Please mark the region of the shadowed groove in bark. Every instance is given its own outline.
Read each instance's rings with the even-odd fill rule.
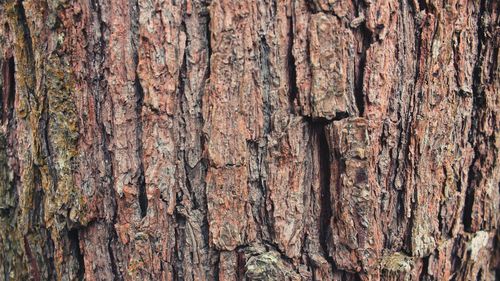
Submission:
[[[214,268],[213,274],[214,280],[220,280],[219,276],[220,274],[220,251],[215,251],[214,255],[215,257],[213,262]]]
[[[244,248],[240,249],[238,249],[236,250],[237,256],[237,280],[244,280],[245,276],[246,268],[246,261],[244,253]]]
[[[2,64],[3,85],[0,84],[0,90],[2,93],[2,97],[0,101],[0,106],[2,109],[0,118],[4,124],[5,123],[12,118],[12,114],[14,109],[15,89],[15,65],[14,56],[4,60]]]
[[[138,156],[140,160],[138,183],[138,200],[140,208],[141,216],[144,217],[146,216],[148,207],[148,203],[146,189],[146,185],[144,173],[144,167],[142,159],[143,159],[142,136],[142,111],[144,94],[143,89],[140,82],[138,77],[136,77],[135,84],[137,99],[137,115],[139,120],[137,128],[137,138],[139,147],[138,148]]]
[[[172,266],[172,270],[173,280],[184,280],[183,255],[183,250],[185,245],[186,237],[185,233],[186,227],[185,229],[186,223],[186,218],[176,209],[174,212],[174,216],[176,220],[175,231],[175,242],[173,257],[174,258]],[[182,198],[182,194],[177,196],[177,206],[181,205]]]
[[[186,79],[189,38],[187,34],[186,19],[186,6],[182,4],[182,20],[180,26],[180,31],[186,33],[186,38],[184,43],[186,48],[183,54],[182,63],[179,69],[178,77],[177,92],[179,111],[179,128],[180,126],[179,139],[183,148],[180,153],[182,160],[182,166],[184,170],[184,188],[182,187],[176,191],[176,200],[174,214],[175,221],[174,232],[175,241],[174,242],[174,248],[172,269],[174,280],[183,280],[188,277],[193,278],[193,276],[185,276],[190,272],[184,267],[186,246],[189,242],[186,227],[190,219],[186,217],[189,211],[190,205],[184,206],[184,197],[189,198],[196,209],[196,201],[189,177],[189,173],[191,169],[187,163],[186,148],[185,150],[187,129],[186,124],[186,115],[189,113],[185,110],[186,92]]]
[[[208,11],[208,7],[209,3],[204,3],[202,11],[204,11],[202,18],[204,19],[203,25],[207,51],[207,58],[206,73],[205,73],[202,85],[204,85],[199,88],[202,92],[200,96],[200,108],[203,108],[203,96],[206,92],[206,84],[210,77],[211,66],[210,62],[211,62],[212,49],[211,44],[210,20],[210,15]],[[208,216],[203,216],[203,221],[201,227],[203,240],[205,245],[209,245],[209,232],[209,223]],[[202,153],[201,158],[201,164],[203,168],[203,178],[205,178],[207,173],[208,165],[208,161],[206,155]],[[204,200],[203,208],[206,213],[208,209],[208,201],[206,197],[206,183],[204,183],[202,192]],[[206,147],[206,136],[202,133],[200,133],[200,147],[201,151],[205,151]],[[200,117],[201,127],[205,122],[202,114],[200,112]],[[212,255],[213,256],[208,260],[212,261],[214,254],[209,251],[208,255]],[[218,274],[218,270],[214,275]],[[213,251],[217,254],[215,250]]]
[[[474,203],[474,188],[467,188],[466,193],[462,221],[463,219],[464,228],[465,230],[470,231],[472,220],[472,211]],[[473,169],[471,165],[471,170]],[[472,181],[473,180],[469,181],[472,182]]]
[[[429,261],[430,257],[428,256],[423,258],[423,263],[422,268],[419,279],[421,281],[429,280],[427,279],[431,277],[428,276],[429,268]]]
[[[427,10],[428,7],[427,6],[426,0],[418,0],[419,7],[420,11]]]
[[[49,109],[49,100],[45,91],[45,93],[42,99],[43,104],[41,110],[41,116],[39,120],[38,127],[39,139],[42,140],[41,145],[41,156],[45,163],[38,163],[42,165],[46,164],[48,168],[48,173],[50,176],[52,181],[51,184],[55,192],[57,192],[58,182],[57,170],[54,164],[53,155],[53,149],[51,145],[49,131],[50,122]]]
[[[263,104],[264,124],[263,131],[267,134],[272,130],[271,125],[271,117],[272,111],[270,101],[270,69],[269,54],[270,48],[264,35],[260,36],[260,53],[261,55],[260,59],[261,77],[263,85],[262,95],[263,97]]]
[[[137,156],[139,160],[138,176],[137,180],[138,192],[138,199],[141,217],[145,217],[147,214],[148,204],[145,177],[143,154],[143,124],[142,111],[144,104],[144,91],[137,71],[139,60],[138,47],[139,49],[139,1],[135,0],[131,6],[131,12],[132,23],[131,25],[133,37],[133,50],[135,73],[135,79],[134,83],[136,99],[136,113],[137,119],[136,136],[138,147],[137,152]]]
[[[107,248],[110,258],[110,263],[112,272],[114,277],[114,281],[119,281],[123,280],[118,270],[115,255],[113,249],[113,242],[118,240],[117,239],[117,235],[116,230],[114,226],[116,219],[116,211],[113,219],[113,223],[109,224],[109,231],[108,229],[109,237],[107,243]]]
[[[200,89],[202,92],[200,96],[200,108],[203,109],[203,97],[206,93],[206,86],[210,78],[211,72],[211,58],[212,54],[211,37],[211,28],[210,30],[211,18],[208,9],[210,1],[207,2],[203,1],[200,16],[203,20],[202,23],[205,39],[207,54],[206,69]],[[212,265],[211,270],[208,266],[205,270],[208,276],[213,276],[215,280],[219,280],[219,264],[220,258],[219,251],[210,248],[207,252],[208,257],[206,262],[210,265]],[[210,228],[208,216],[203,216],[201,228],[204,245],[209,245],[210,237],[209,238]],[[203,165],[203,177],[205,179],[209,163],[206,155],[202,152],[200,165]],[[206,183],[203,183],[202,198],[204,198],[203,207],[204,212],[207,212],[208,208],[208,203],[206,189]],[[201,151],[206,151],[207,136],[200,132],[200,147]],[[201,127],[205,122],[204,117],[200,112],[200,117]]]
[[[298,88],[296,80],[296,75],[297,77],[296,71],[295,58],[293,54],[294,34],[294,15],[290,15],[289,20],[288,43],[287,58],[288,58],[287,62],[289,86],[289,93],[290,109],[292,113],[295,113],[295,108],[294,104],[297,98],[298,92]]]
[[[78,266],[79,266],[78,270],[77,277],[79,280],[83,280],[84,278],[85,273],[84,258],[80,249],[79,237],[79,233],[78,229],[73,229],[69,231],[68,232],[68,237],[71,245],[70,246],[73,256],[75,256],[78,262]]]
[[[332,215],[332,205],[330,187],[331,167],[331,150],[329,146],[325,130],[325,126],[327,126],[329,122],[321,121],[311,122],[312,131],[316,141],[315,145],[318,147],[319,162],[320,192],[321,190],[320,199],[320,225],[319,234],[320,244],[324,255],[331,264],[332,261],[329,257],[328,242],[330,233],[329,230],[331,224],[330,222]]]
[[[366,23],[363,23],[358,30],[361,34],[362,46],[361,54],[359,56],[359,62],[357,68],[357,72],[355,77],[354,86],[354,95],[356,104],[359,114],[359,116],[363,116],[365,108],[364,93],[363,85],[365,73],[366,63],[367,50],[369,49],[373,39],[373,35],[370,30],[366,27]]]
[[[26,16],[25,10],[22,1],[16,1],[15,6],[15,10],[17,21],[16,23],[19,25],[20,30],[23,34],[22,33],[22,38],[26,48],[25,49],[26,55],[27,67],[29,67],[32,72],[30,73],[34,80],[37,78],[34,74],[35,65],[33,53],[33,45],[31,36],[31,32],[28,26]],[[33,85],[29,85],[29,83],[25,83],[28,87],[27,91],[28,100],[34,96],[34,88],[29,87],[36,85],[36,80]]]
[[[210,78],[210,72],[211,70],[210,65],[212,53],[211,38],[210,23],[211,21],[210,14],[207,10],[203,15],[206,20],[205,27],[205,34],[207,42],[206,47],[207,45],[207,72],[205,76],[205,81]],[[205,8],[208,9],[208,6]]]

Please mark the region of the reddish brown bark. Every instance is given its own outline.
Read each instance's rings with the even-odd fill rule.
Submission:
[[[223,0],[129,1],[107,0],[8,0],[0,2],[0,84],[1,101],[0,160],[0,280],[496,280],[499,274],[500,134],[499,4],[495,1],[439,0],[381,0],[363,1],[299,0],[239,1]]]

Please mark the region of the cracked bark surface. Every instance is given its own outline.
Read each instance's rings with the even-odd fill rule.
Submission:
[[[266,0],[244,1],[220,0],[0,0],[0,280],[497,280],[500,275],[499,221],[500,193],[500,54],[500,6],[497,1],[429,0]]]

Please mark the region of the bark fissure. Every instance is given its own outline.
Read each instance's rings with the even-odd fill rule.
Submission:
[[[205,12],[202,16],[205,20],[205,25],[204,23],[206,41],[207,53],[207,70],[204,79],[204,81],[209,81],[211,72],[211,61],[212,53],[211,36],[211,32],[210,27],[211,21],[210,14],[209,12]],[[204,8],[208,10],[208,6]]]
[[[184,280],[185,277],[184,274],[182,249],[184,249],[184,242],[186,239],[185,231],[186,227],[186,218],[176,209],[174,216],[175,216],[177,222],[175,226],[175,243],[174,247],[175,251],[173,256],[175,259],[172,265],[173,275],[173,280]],[[177,196],[177,206],[179,206],[182,199],[182,191]]]
[[[429,261],[430,257],[426,257],[422,259],[424,260],[423,261],[422,270],[420,274],[419,280],[421,281],[428,280],[427,278],[429,278],[428,274],[429,268]]]
[[[360,26],[359,31],[361,35],[361,41],[362,47],[361,51],[359,55],[359,62],[357,68],[357,72],[354,83],[354,95],[355,101],[359,116],[363,116],[365,108],[365,98],[364,93],[363,84],[365,77],[366,60],[367,52],[371,45],[372,44],[373,36],[369,29],[368,30],[364,24]]]
[[[119,271],[113,249],[113,242],[117,240],[117,236],[115,226],[114,228],[116,218],[113,218],[113,223],[110,224],[109,227],[110,228],[108,232],[110,233],[107,243],[107,249],[110,259],[110,265],[112,270],[113,276],[113,280],[115,281],[119,281],[123,280]]]
[[[320,242],[324,256],[331,262],[329,255],[329,251],[327,241],[329,241],[329,230],[331,226],[332,210],[332,205],[330,188],[331,184],[330,180],[331,174],[331,160],[332,155],[325,132],[325,125],[321,123],[317,124],[313,124],[313,130],[318,141],[319,154],[320,184],[321,188],[320,201],[321,210],[320,215],[320,230],[319,228]],[[339,162],[339,159],[335,160]]]
[[[298,92],[299,92],[297,84],[297,75],[295,62],[295,58],[293,54],[294,38],[294,15],[289,16],[288,46],[287,61],[289,92],[290,109],[291,113],[295,113],[295,103],[297,99]]]
[[[23,48],[22,52],[25,52],[26,57],[24,57],[26,63],[25,67],[29,68],[24,71],[30,71],[31,78],[33,79],[32,83],[26,83],[27,91],[27,97],[29,101],[29,105],[33,104],[32,98],[33,100],[35,93],[36,77],[34,73],[35,67],[33,45],[31,36],[31,32],[27,23],[26,15],[23,3],[23,1],[16,1],[15,3],[16,23],[20,33],[22,33],[20,40],[22,39],[22,42],[15,42]],[[28,79],[28,77],[24,77],[24,79]],[[35,104],[37,102],[35,98]]]
[[[141,83],[138,70],[139,58],[139,19],[138,21],[140,9],[138,1],[134,1],[130,8],[131,9],[130,13],[132,17],[131,29],[133,36],[133,53],[135,69],[135,79],[134,83],[136,102],[136,108],[137,126],[136,128],[137,154],[139,161],[137,180],[138,193],[137,198],[139,205],[140,213],[143,218],[147,215],[148,203],[146,181],[144,166],[143,131],[143,124],[144,90]]]
[[[416,11],[414,14],[415,36],[415,42],[414,44],[416,53],[415,56],[415,68],[414,83],[416,87],[415,91],[420,91],[421,87],[421,82],[419,78],[421,78],[422,64],[424,63],[421,61],[427,59],[422,56],[422,38],[423,26],[430,24],[428,21],[428,17],[424,14],[423,18]]]
[[[2,121],[2,123],[5,123],[12,119],[12,115],[14,110],[15,90],[15,64],[14,57],[9,57],[11,58],[4,59],[1,64],[3,68],[2,70],[3,80],[3,84],[0,84],[0,89],[2,92],[2,99],[0,100],[1,104],[2,110],[0,118]]]
[[[78,270],[77,277],[79,280],[83,280],[85,275],[84,257],[81,251],[80,246],[79,230],[77,229],[73,229],[68,231],[68,237],[71,245],[70,246],[73,256],[77,257],[78,265]]]
[[[137,77],[135,81],[135,85],[137,101],[136,109],[138,118],[137,128],[136,135],[137,133],[138,149],[138,158],[141,160],[139,165],[138,185],[138,200],[140,209],[141,217],[145,217],[147,213],[148,205],[147,193],[146,188],[146,182],[144,172],[143,156],[142,139],[143,135],[142,124],[142,110],[143,106],[144,92],[142,86],[138,77]]]
[[[240,249],[235,251],[237,252],[237,264],[236,266],[237,268],[236,273],[237,271],[237,280],[244,280],[246,268],[246,261],[244,252]]]
[[[260,58],[261,78],[263,86],[262,95],[263,93],[263,105],[264,123],[263,130],[265,134],[269,134],[272,130],[271,123],[271,118],[272,110],[270,102],[270,82],[271,76],[270,78],[269,54],[270,50],[267,42],[265,36],[260,36],[260,52],[261,56]]]

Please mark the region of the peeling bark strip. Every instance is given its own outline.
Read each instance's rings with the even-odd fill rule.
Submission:
[[[500,212],[500,7],[498,1],[437,0],[403,1],[260,0],[248,1],[216,0],[77,0],[0,0],[0,280],[496,280],[500,278],[499,234]]]

